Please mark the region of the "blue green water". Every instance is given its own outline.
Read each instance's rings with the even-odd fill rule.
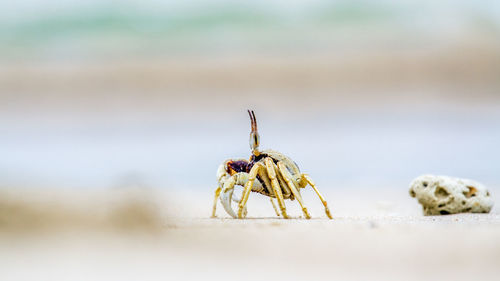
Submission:
[[[437,37],[461,31],[500,34],[500,3],[493,1],[445,1],[435,2],[409,1],[257,1],[243,4],[230,1],[131,1],[93,1],[82,3],[78,1],[34,0],[24,0],[5,6],[0,13],[0,41],[1,57],[25,53],[37,55],[60,52],[62,57],[66,55],[83,56],[123,50],[124,53],[147,53],[152,51],[157,53],[190,51],[205,52],[228,48],[234,49],[303,48],[335,42],[335,32],[364,36],[368,34],[393,33],[395,37],[407,35]]]

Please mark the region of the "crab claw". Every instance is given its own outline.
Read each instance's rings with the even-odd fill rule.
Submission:
[[[242,212],[242,218],[245,218],[247,215],[247,206],[245,205]],[[240,203],[241,199],[235,196],[233,196],[232,199],[234,202],[239,203]]]
[[[231,201],[234,190],[232,188],[228,190],[224,189],[223,190],[220,199],[223,207],[225,210],[231,217],[236,218],[238,218],[237,217],[234,211],[231,206]]]
[[[238,217],[235,212],[232,208],[231,201],[233,201],[239,203],[241,199],[234,197],[233,198],[234,189],[232,188],[227,190],[223,190],[222,194],[220,198],[223,207],[230,216],[234,218],[238,218]],[[247,214],[247,210],[246,205],[243,210],[243,219]]]

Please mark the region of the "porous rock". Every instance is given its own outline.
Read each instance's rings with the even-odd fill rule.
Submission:
[[[417,198],[423,209],[424,215],[441,215],[461,213],[489,213],[493,205],[492,199],[488,190],[481,184],[472,180],[448,177],[446,176],[423,175],[418,177],[411,182],[409,192],[411,196]]]

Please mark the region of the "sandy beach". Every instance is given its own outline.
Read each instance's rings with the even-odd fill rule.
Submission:
[[[143,191],[125,192],[58,192],[59,196],[26,196],[16,197],[17,191],[5,196],[0,210],[0,264],[4,280],[228,280],[253,280],[260,279],[291,280],[416,280],[429,279],[466,280],[474,279],[495,280],[500,272],[500,215],[495,207],[490,214],[466,214],[442,216],[423,216],[418,203],[405,194],[405,189],[392,189],[394,195],[388,197],[362,189],[326,191],[334,216],[333,220],[326,219],[319,202],[308,192],[302,192],[313,216],[311,220],[300,219],[300,210],[294,206],[296,202],[286,201],[293,219],[285,220],[275,217],[267,199],[254,194],[249,202],[249,219],[237,220],[228,217],[219,206],[218,218],[210,219],[211,192],[173,193]],[[17,205],[17,222],[7,221],[5,211]],[[33,221],[43,221],[38,227]],[[31,223],[22,225],[23,220]],[[151,194],[155,196],[137,196]]]
[[[239,3],[224,0],[202,1],[95,1],[24,0],[7,2],[0,11],[0,281],[299,280],[500,280],[500,165],[500,15],[500,1],[438,1],[258,1]],[[250,157],[248,109],[255,111],[262,150],[271,149],[284,153],[314,180],[328,202],[334,220],[327,219],[320,201],[309,187],[300,192],[313,219],[305,220],[296,201],[285,201],[290,220],[277,218],[268,198],[253,192],[249,200],[247,220],[231,219],[219,203],[216,218],[210,219],[218,166],[228,159]],[[495,205],[489,214],[424,216],[420,204],[409,195],[409,182],[424,173],[471,179],[487,186]]]

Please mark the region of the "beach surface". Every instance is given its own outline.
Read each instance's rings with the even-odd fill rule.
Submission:
[[[406,194],[407,190],[403,189],[381,189],[377,192],[362,189],[346,190],[326,190],[325,195],[330,203],[335,218],[329,221],[324,214],[320,202],[308,191],[302,192],[314,219],[308,220],[301,218],[296,202],[286,201],[293,219],[287,220],[276,217],[267,199],[260,195],[253,195],[249,201],[249,217],[244,220],[236,220],[228,217],[219,205],[218,218],[210,219],[211,192],[110,191],[106,192],[59,191],[56,196],[25,195],[18,197],[19,191],[4,192],[0,217],[0,265],[4,280],[234,280],[274,279],[279,280],[419,280],[423,279],[468,280],[472,279],[495,280],[500,272],[500,215],[497,207],[489,214],[465,214],[441,216],[423,216],[418,203]],[[17,216],[8,221],[5,214],[15,207]]]

